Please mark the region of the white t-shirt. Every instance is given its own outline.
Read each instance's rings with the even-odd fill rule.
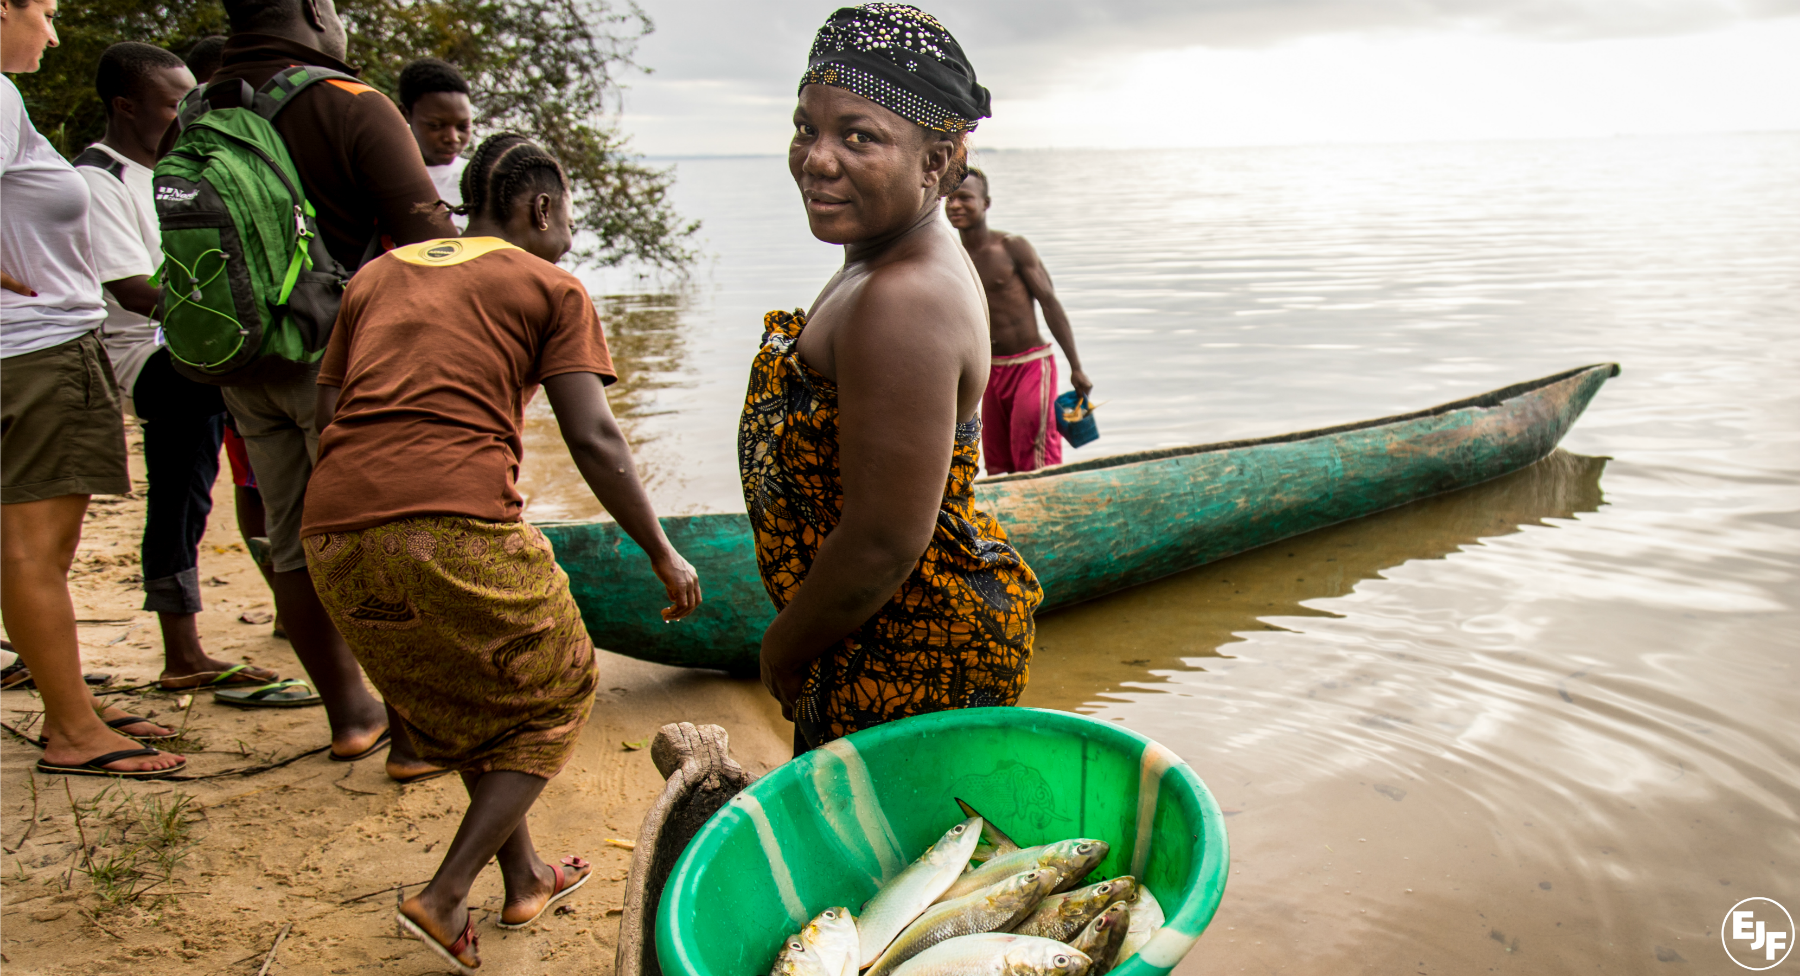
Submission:
[[[19,92],[11,80],[0,75],[0,269],[37,292],[34,298],[0,288],[0,358],[8,358],[60,345],[97,328],[105,318],[100,283],[93,266],[88,233],[89,194],[86,182],[32,125]]]
[[[87,183],[92,199],[89,214],[90,241],[97,277],[102,283],[154,273],[159,265],[161,253],[159,226],[154,208],[153,170],[98,142],[85,155],[104,158],[106,166],[76,165],[76,171]],[[111,293],[102,291],[107,316],[101,333],[122,393],[129,398],[142,367],[160,344],[157,326],[149,317],[123,308]]]
[[[458,156],[452,163],[441,165],[427,165],[427,170],[431,177],[440,199],[454,206],[460,206],[463,202],[460,191],[460,180],[468,162],[467,158]],[[468,220],[466,216],[452,214],[451,219],[459,232],[465,230]]]

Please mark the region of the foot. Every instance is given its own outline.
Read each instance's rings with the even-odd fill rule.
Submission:
[[[149,738],[166,737],[174,734],[174,730],[150,721],[146,720],[120,727],[116,730],[124,735]],[[115,705],[107,704],[100,714],[103,721],[110,721],[130,716],[128,712]]]
[[[158,684],[161,689],[171,691],[192,690],[207,685],[221,674],[234,666],[230,663],[206,656],[195,659],[166,662],[166,666],[159,678]],[[221,683],[220,687],[234,685],[266,684],[277,679],[277,673],[269,669],[246,666]]]
[[[401,757],[396,754],[397,750],[390,750],[385,766],[386,773],[390,779],[400,783],[410,783],[453,772],[453,770],[435,765],[414,757]]]
[[[541,861],[534,867],[532,882],[516,887],[509,883],[506,888],[504,905],[500,920],[505,925],[522,925],[542,914],[550,902],[563,893],[572,890],[592,873],[593,866],[578,856],[566,856],[555,868]]]
[[[473,938],[465,945],[457,945],[469,927],[470,913],[465,904],[458,904],[445,911],[433,910],[421,896],[408,897],[397,909],[464,965],[472,969],[482,965]]]
[[[331,754],[335,757],[361,756],[375,748],[382,738],[388,734],[388,726],[382,725],[355,728],[334,732],[332,739]]]
[[[77,766],[99,756],[118,751],[142,749],[142,744],[95,723],[96,729],[86,729],[74,734],[67,734],[56,728],[49,729],[44,758],[50,765]],[[138,756],[121,759],[102,767],[117,772],[139,772],[170,769],[181,764],[186,758],[178,754],[161,752],[153,756]],[[142,723],[154,727],[154,723]]]

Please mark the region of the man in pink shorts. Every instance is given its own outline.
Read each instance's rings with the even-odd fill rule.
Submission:
[[[952,226],[956,227],[985,287],[990,309],[991,373],[982,404],[984,462],[988,475],[1027,471],[1062,462],[1062,440],[1055,423],[1053,403],[1057,394],[1057,370],[1051,345],[1042,338],[1033,301],[1042,306],[1045,322],[1070,363],[1072,387],[1086,397],[1093,386],[1083,371],[1067,315],[1055,295],[1051,279],[1031,244],[1024,237],[988,228],[986,215],[991,202],[986,175],[972,167],[960,188],[946,199],[945,214]]]

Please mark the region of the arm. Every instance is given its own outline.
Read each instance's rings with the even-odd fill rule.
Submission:
[[[1018,265],[1019,272],[1030,294],[1042,307],[1046,323],[1069,362],[1071,373],[1070,378],[1072,386],[1085,398],[1092,389],[1092,385],[1082,368],[1067,315],[1055,293],[1052,281],[1035,250],[1025,238],[1014,235],[1005,239],[1005,246]]]
[[[104,282],[105,287],[113,296],[120,306],[131,312],[147,316],[152,315],[162,294],[162,288],[150,285],[148,275],[138,275],[130,277]]]
[[[0,272],[0,286],[9,291],[28,297],[36,297],[36,292],[28,286],[7,274]]]
[[[316,388],[315,413],[315,422],[318,430],[323,431],[335,417],[335,411],[341,392],[341,387],[320,382]]]
[[[371,89],[353,97],[351,131],[355,133],[352,154],[362,187],[377,206],[379,232],[389,237],[395,247],[427,240],[459,236],[447,213],[438,204],[438,197],[416,142],[400,112],[387,97]]]
[[[672,606],[663,611],[664,620],[675,621],[691,613],[702,601],[696,570],[669,544],[639,477],[630,448],[612,413],[599,375],[591,372],[569,372],[544,379],[543,386],[557,418],[560,431],[584,480],[617,524],[649,555],[654,571],[665,586]]]
[[[918,287],[902,290],[869,282],[847,322],[832,337],[840,410],[840,471],[844,492],[841,520],[822,542],[805,581],[763,636],[761,657],[764,681],[789,717],[810,663],[872,617],[892,597],[917,564],[934,533],[952,457],[962,353],[954,327],[922,328],[921,323],[944,323],[956,314],[949,308],[931,308]]]

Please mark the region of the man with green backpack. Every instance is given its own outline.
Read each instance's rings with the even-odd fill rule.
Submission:
[[[346,63],[346,33],[331,0],[224,0],[232,28],[219,70],[207,86],[187,96],[156,170],[156,202],[164,247],[162,324],[169,350],[185,376],[219,385],[248,450],[265,503],[278,611],[310,682],[278,682],[261,688],[216,690],[215,701],[246,707],[285,707],[324,703],[332,731],[331,759],[349,761],[373,755],[393,737],[387,772],[402,781],[437,772],[413,757],[409,744],[365,686],[354,659],[317,600],[298,534],[319,433],[314,418],[317,365],[331,330],[344,283],[365,261],[391,247],[455,235],[401,113],[387,97],[358,81]]]

